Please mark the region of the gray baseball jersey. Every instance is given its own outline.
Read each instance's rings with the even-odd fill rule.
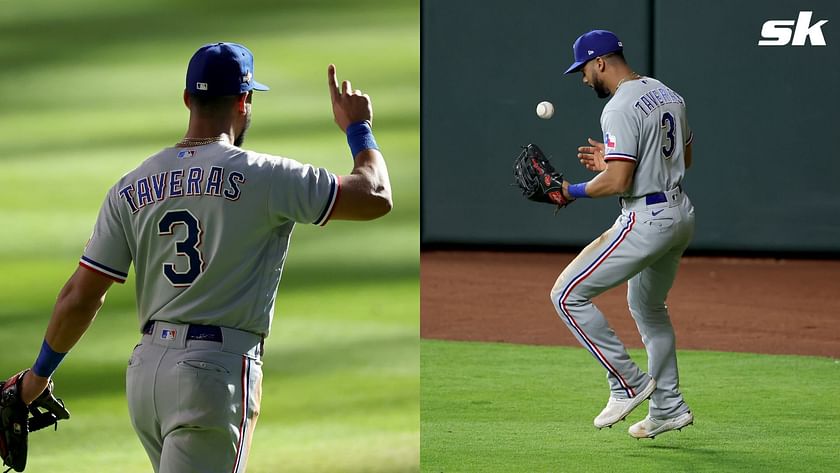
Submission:
[[[601,117],[601,125],[604,133],[605,161],[629,161],[637,163],[632,186],[623,197],[638,197],[653,193],[667,191],[675,188],[681,183],[685,173],[684,145],[690,143],[692,135],[687,123],[685,101],[681,96],[656,79],[645,77],[638,80],[624,82],[604,108]]]
[[[224,326],[266,336],[270,329],[275,297],[285,259],[289,241],[295,222],[325,224],[335,204],[340,184],[339,178],[325,169],[302,164],[294,160],[247,151],[223,142],[188,148],[167,148],[152,156],[122,178],[108,192],[80,264],[123,283],[127,277],[130,264],[134,261],[139,322],[142,328],[150,319],[176,323]]]

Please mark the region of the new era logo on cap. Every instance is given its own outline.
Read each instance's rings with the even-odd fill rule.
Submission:
[[[208,90],[208,86],[207,83],[199,82],[197,82],[196,85],[196,89],[205,91]]]

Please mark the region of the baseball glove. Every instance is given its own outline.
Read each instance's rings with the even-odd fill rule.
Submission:
[[[63,402],[54,396],[52,379],[44,392],[28,406],[21,400],[20,393],[23,377],[29,370],[25,370],[9,378],[0,389],[0,454],[4,465],[9,467],[6,472],[12,469],[18,472],[24,471],[26,464],[28,444],[28,433],[53,425],[57,426],[59,420],[69,419],[70,415]]]
[[[557,172],[538,146],[534,144],[527,144],[515,160],[513,170],[516,183],[522,191],[524,197],[533,201],[552,204],[556,204],[558,209],[567,206],[571,201],[564,196],[562,191],[563,175]]]

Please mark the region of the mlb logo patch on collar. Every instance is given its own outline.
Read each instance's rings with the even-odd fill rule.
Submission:
[[[182,150],[178,152],[177,157],[179,159],[181,159],[190,158],[194,156],[196,152],[196,150],[190,149],[186,150]]]
[[[164,340],[175,340],[176,336],[176,330],[163,329],[160,334],[160,338]]]

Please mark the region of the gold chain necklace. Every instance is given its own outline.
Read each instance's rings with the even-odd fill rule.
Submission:
[[[630,80],[634,80],[639,79],[642,77],[640,75],[634,72],[632,72],[630,76],[625,77],[620,80],[616,87],[616,92],[623,83],[624,82],[629,79]]]
[[[204,138],[184,138],[179,142],[175,144],[175,147],[187,147],[200,146],[224,140],[223,136],[220,136]]]

